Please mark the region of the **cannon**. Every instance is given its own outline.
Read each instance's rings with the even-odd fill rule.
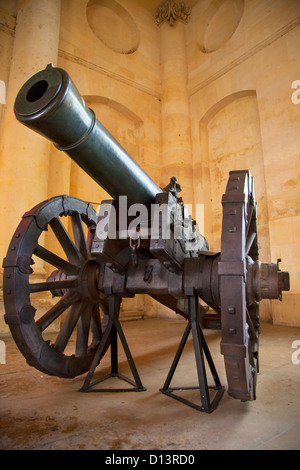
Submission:
[[[289,290],[289,273],[279,270],[279,263],[262,263],[259,259],[259,247],[257,229],[257,205],[255,200],[253,179],[249,170],[231,171],[222,200],[223,214],[220,253],[211,252],[207,242],[179,196],[181,188],[175,176],[164,189],[159,187],[129,155],[97,119],[93,111],[88,108],[66,71],[49,64],[45,69],[32,76],[21,88],[15,100],[14,112],[18,121],[51,141],[60,150],[65,152],[108,193],[111,199],[102,201],[97,213],[89,202],[65,195],[52,198],[39,204],[24,214],[13,236],[3,263],[4,272],[3,285],[6,322],[18,347],[28,363],[44,373],[70,379],[87,373],[81,392],[90,391],[95,385],[92,380],[96,368],[110,347],[111,354],[111,373],[129,382],[137,392],[144,389],[119,320],[121,300],[140,294],[147,294],[186,319],[187,325],[165,382],[160,391],[201,411],[210,412],[216,408],[225,388],[221,384],[203,333],[206,328],[221,329],[220,351],[224,358],[229,396],[245,401],[255,399],[259,357],[259,306],[262,299],[282,299],[282,291]],[[190,331],[193,338],[201,401],[199,406],[180,397],[170,384]],[[134,381],[118,374],[117,338],[122,342],[133,376]],[[44,292],[51,293],[56,302],[45,312],[40,312],[34,307],[33,296]],[[34,265],[37,258],[51,266],[51,275],[41,282],[34,282]],[[60,247],[59,253],[44,246],[44,233],[47,229],[52,232]],[[61,318],[61,328],[54,339],[47,339],[47,328]],[[206,362],[212,374],[215,385],[208,386]],[[214,399],[210,400],[210,389],[216,392]],[[69,222],[72,234],[65,228]]]

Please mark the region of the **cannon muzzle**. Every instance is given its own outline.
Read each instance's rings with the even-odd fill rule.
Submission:
[[[150,204],[155,201],[155,196],[162,191],[96,118],[94,112],[88,108],[66,71],[49,64],[45,69],[32,76],[23,86],[16,97],[14,109],[16,118],[25,125],[53,142],[58,149],[64,151],[115,200],[120,196],[127,196],[129,204],[137,203]]]

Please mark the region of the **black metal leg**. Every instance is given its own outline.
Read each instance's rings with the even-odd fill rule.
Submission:
[[[132,356],[130,351],[123,331],[119,322],[116,325],[117,330],[125,353],[132,373],[138,390],[146,390],[143,386],[138,373]]]
[[[212,374],[213,378],[215,382],[216,386],[221,386],[221,383],[211,355],[208,347],[207,343],[203,334],[202,328],[200,328],[200,333],[202,340],[202,344],[205,355]]]
[[[102,356],[103,351],[111,331],[113,323],[110,319],[100,342],[89,371],[87,375],[84,383],[81,389],[79,390],[82,392],[87,392],[90,386],[91,386],[90,383],[93,376],[95,370],[99,363],[100,359]]]
[[[221,384],[215,367],[198,319],[198,296],[192,296],[188,298],[189,304],[189,318],[188,323],[177,351],[165,383],[161,391],[165,394],[182,402],[200,411],[211,413],[217,406],[224,392],[224,388]],[[194,349],[199,387],[179,387],[173,388],[169,386],[172,379],[188,337],[190,332],[192,331]],[[194,389],[200,389],[201,406],[198,405],[182,397],[173,393],[176,390],[191,390]],[[215,386],[208,386],[204,354],[205,354],[207,361],[215,383]],[[214,398],[211,403],[209,392],[210,388],[216,392]]]
[[[176,353],[172,364],[168,374],[167,378],[163,387],[160,391],[164,391],[168,389],[171,381],[175,372],[176,368],[181,356],[183,350],[190,332],[191,328],[191,323],[189,322],[186,328],[182,338],[178,349]]]
[[[120,298],[113,295],[109,297],[109,319],[108,324],[100,342],[90,369],[85,380],[84,384],[80,390],[82,392],[86,392],[90,391],[97,392],[136,391],[142,391],[146,390],[143,386],[138,373],[130,351],[123,331],[119,320],[120,302]],[[99,363],[105,345],[108,340],[110,334],[111,366],[111,373],[91,383],[94,372]],[[134,381],[118,373],[118,335],[120,339],[134,379]],[[106,389],[102,388],[92,389],[97,384],[111,377],[117,377],[133,386],[133,388],[112,388]]]
[[[189,297],[189,304],[190,318],[193,340],[194,348],[197,370],[198,379],[200,390],[202,404],[204,411],[208,412],[210,407],[210,403],[206,372],[203,351],[202,336],[200,332],[200,327],[198,323],[197,313],[198,309],[198,297]]]

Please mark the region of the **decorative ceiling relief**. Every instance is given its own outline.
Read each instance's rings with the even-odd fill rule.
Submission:
[[[165,22],[169,22],[172,27],[175,21],[180,21],[186,24],[189,21],[191,13],[191,7],[187,6],[184,2],[177,2],[173,0],[166,0],[158,7],[154,15],[154,20],[157,26],[161,26]]]
[[[123,54],[132,54],[138,49],[140,42],[140,34],[136,23],[126,9],[114,0],[90,0],[87,5],[86,13],[89,26],[98,39],[108,47],[114,51]]]

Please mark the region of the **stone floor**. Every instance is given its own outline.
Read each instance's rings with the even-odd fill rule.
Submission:
[[[260,370],[257,389],[257,401],[243,402],[230,398],[225,391],[217,409],[211,414],[203,413],[159,392],[165,380],[185,326],[185,322],[166,319],[146,319],[122,323],[127,339],[144,386],[148,390],[141,392],[78,393],[86,376],[68,380],[47,376],[27,365],[11,338],[3,338],[6,348],[6,364],[0,364],[0,449],[67,450],[79,449],[132,450],[165,450],[280,449],[300,449],[300,364],[293,364],[292,357],[300,360],[300,355],[292,346],[293,341],[300,340],[300,329],[263,324],[260,342]],[[173,386],[185,386],[196,385],[194,353],[190,336],[172,382]],[[226,386],[223,358],[220,354],[220,332],[206,329],[205,334],[222,383]],[[105,357],[97,369],[95,378],[109,370],[109,357]],[[130,376],[128,365],[120,347],[120,372]],[[199,392],[189,392],[190,398],[200,404]],[[119,378],[106,381],[107,386],[120,386]]]

